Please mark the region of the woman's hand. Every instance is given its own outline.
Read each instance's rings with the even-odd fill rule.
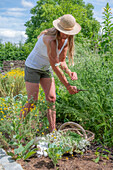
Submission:
[[[67,90],[68,90],[70,94],[74,94],[78,93],[77,88],[78,87],[69,85],[67,88]]]
[[[76,72],[71,72],[70,74],[71,80],[77,80],[78,79],[77,74]]]

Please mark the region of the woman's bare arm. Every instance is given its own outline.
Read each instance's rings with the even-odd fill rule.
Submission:
[[[56,49],[56,42],[55,41],[51,41],[51,43],[50,48],[48,45],[47,49],[49,58],[50,64],[53,70],[56,74],[61,82],[63,83],[66,88],[70,85],[65,76],[61,70],[58,66],[55,66],[57,62],[58,64],[60,62],[57,56]]]

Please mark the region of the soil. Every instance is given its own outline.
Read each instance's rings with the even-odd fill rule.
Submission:
[[[113,148],[110,149],[106,148],[105,148],[107,151],[103,151],[103,147],[100,145],[95,144],[97,143],[92,143],[90,147],[83,155],[79,154],[76,154],[76,152],[73,156],[68,154],[67,154],[62,157],[62,159],[58,160],[58,162],[56,168],[55,167],[53,163],[49,157],[39,157],[36,155],[31,158],[26,160],[27,161],[20,160],[16,161],[21,165],[24,170],[50,170],[48,169],[55,170],[113,170]],[[110,158],[108,159],[101,157],[98,163],[95,163],[94,160],[99,156],[96,156],[95,152],[98,147],[101,148],[97,151],[100,153],[104,152],[102,153]],[[108,152],[107,153],[108,149],[111,153],[109,155],[108,155]]]

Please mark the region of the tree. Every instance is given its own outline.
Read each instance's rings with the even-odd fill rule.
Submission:
[[[94,8],[93,5],[89,4],[85,5],[86,4],[82,1],[84,0],[39,0],[38,2],[37,0],[37,5],[33,8],[32,8],[30,12],[31,12],[32,16],[30,20],[26,22],[25,26],[27,27],[26,29],[26,33],[28,36],[27,42],[36,42],[36,38],[42,30],[52,27],[53,27],[52,22],[55,18],[56,19],[61,16],[69,13],[73,15],[76,19],[76,20],[81,26],[82,27],[81,34],[83,37],[92,38],[92,34],[99,31],[100,27],[100,26],[99,22],[94,19],[92,9]]]
[[[87,12],[87,16],[89,19],[93,19],[93,11],[91,11],[95,8],[94,7],[91,3],[88,3],[86,6]]]

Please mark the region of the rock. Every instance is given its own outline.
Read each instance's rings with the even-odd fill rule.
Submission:
[[[11,158],[13,157],[7,155],[5,151],[5,149],[4,151],[1,147],[0,149],[0,170],[23,170],[23,169],[20,164],[19,164],[15,161]]]

